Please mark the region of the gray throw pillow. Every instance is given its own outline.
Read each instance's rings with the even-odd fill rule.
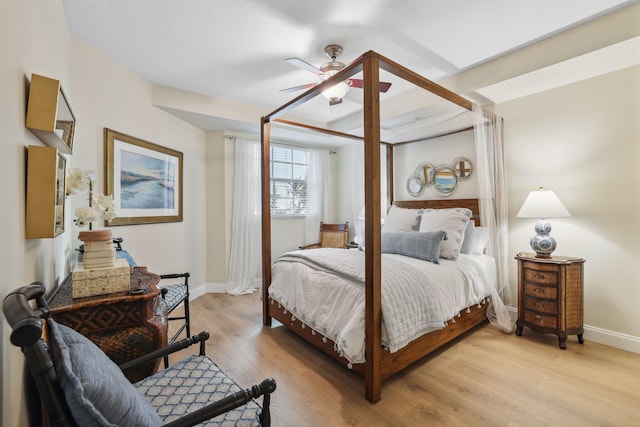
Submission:
[[[382,253],[398,254],[428,261],[439,265],[440,250],[441,242],[447,238],[445,231],[423,232],[392,232],[382,233]]]
[[[126,378],[118,366],[103,353],[93,342],[74,330],[49,319],[47,323],[51,336],[51,344],[54,361],[60,384],[64,392],[66,401],[76,424],[82,426],[162,426],[162,421],[148,401],[144,398]]]

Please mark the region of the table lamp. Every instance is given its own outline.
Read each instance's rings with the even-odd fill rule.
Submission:
[[[524,218],[538,218],[539,220],[535,226],[536,235],[531,238],[530,242],[531,246],[536,253],[536,258],[551,258],[551,253],[556,249],[556,240],[549,235],[551,228],[551,224],[545,219],[549,218],[566,217],[571,216],[569,212],[561,202],[552,190],[545,190],[541,187],[535,191],[531,191],[518,212],[516,216]]]

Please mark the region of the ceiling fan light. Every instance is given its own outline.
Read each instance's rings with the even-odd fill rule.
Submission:
[[[344,82],[341,82],[337,84],[323,91],[322,90],[322,95],[326,98],[330,100],[335,99],[340,99],[345,96],[349,89],[349,85]]]

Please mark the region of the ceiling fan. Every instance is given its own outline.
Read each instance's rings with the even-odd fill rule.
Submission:
[[[332,44],[326,46],[324,50],[326,55],[332,60],[325,63],[318,68],[299,58],[291,58],[285,59],[288,63],[311,72],[319,76],[322,81],[327,79],[347,66],[343,63],[335,60],[342,54],[343,49],[341,45]],[[350,78],[339,83],[321,93],[329,100],[329,105],[334,105],[342,103],[342,99],[348,91],[350,87],[363,88],[363,79]],[[280,90],[280,92],[290,92],[312,88],[321,82],[311,83]],[[387,92],[392,83],[384,82],[380,82],[380,92]]]

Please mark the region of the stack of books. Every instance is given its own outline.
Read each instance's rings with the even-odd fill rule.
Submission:
[[[96,230],[84,231],[79,233],[79,240],[83,241],[84,245],[83,262],[84,269],[101,268],[114,267],[115,263],[115,249],[112,240],[112,233],[110,229]]]
[[[72,298],[78,298],[126,291],[130,290],[130,267],[126,259],[115,259],[115,249],[113,245],[111,229],[80,231],[78,239],[83,241],[84,247],[82,262],[78,262],[72,272]]]

